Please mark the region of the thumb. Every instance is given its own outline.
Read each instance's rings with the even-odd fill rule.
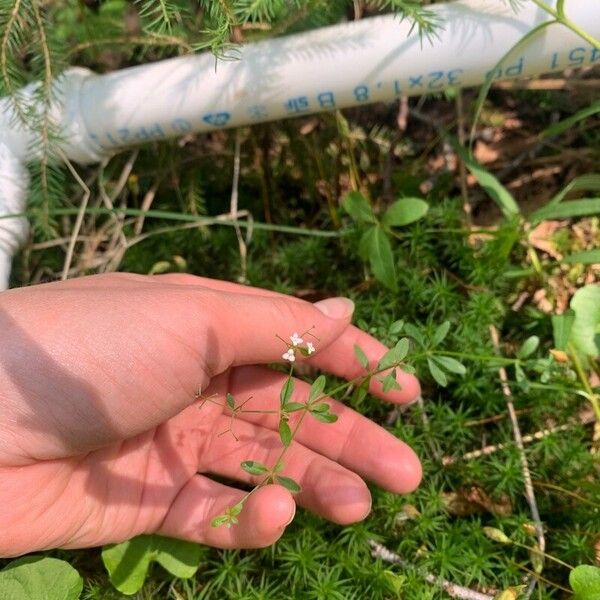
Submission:
[[[283,355],[291,351],[294,359],[302,359],[301,349],[312,349],[309,342],[317,353],[335,341],[349,325],[355,305],[350,299],[342,297],[331,298],[312,304],[295,298],[283,296],[264,296],[228,293],[222,295],[217,305],[217,319],[212,321],[207,341],[216,340],[219,350],[218,373],[231,366],[285,361]]]

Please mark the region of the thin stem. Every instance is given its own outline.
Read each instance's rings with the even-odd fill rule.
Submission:
[[[207,226],[218,225],[232,227],[248,228],[300,235],[319,237],[341,237],[348,234],[350,230],[320,230],[281,225],[275,225],[259,222],[249,222],[219,217],[199,217],[195,215],[158,210],[145,211],[140,209],[116,207],[112,208],[100,207],[88,207],[85,212],[89,215],[107,215],[140,216],[147,218],[163,219],[176,221],[191,222]],[[61,216],[75,215],[79,212],[79,208],[53,208],[48,211],[48,215]],[[22,217],[27,217],[29,213],[0,214],[0,219]]]
[[[559,11],[550,6],[542,0],[532,0],[535,4],[551,15],[560,23],[571,30],[593,46],[600,50],[600,41],[595,38],[584,30],[570,19],[563,11]]]
[[[581,383],[585,390],[588,399],[591,404],[597,420],[600,421],[600,404],[598,400],[598,395],[593,391],[578,355],[577,351],[572,344],[569,344],[569,356],[574,366]]]
[[[574,568],[573,566],[537,548],[533,547],[511,540],[511,544],[538,554],[571,570]]]

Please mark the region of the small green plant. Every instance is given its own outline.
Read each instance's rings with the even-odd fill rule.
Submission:
[[[281,358],[290,364],[289,372],[280,392],[280,405],[278,411],[278,429],[282,450],[272,466],[248,458],[240,464],[242,471],[262,479],[239,502],[213,518],[212,525],[230,527],[238,523],[238,517],[249,497],[262,487],[275,483],[281,485],[293,493],[301,492],[301,485],[290,477],[282,474],[285,466],[284,460],[306,417],[310,416],[320,422],[330,424],[335,423],[338,419],[327,400],[351,388],[355,388],[355,397],[360,401],[366,394],[372,378],[376,377],[381,384],[384,392],[400,388],[397,378],[397,369],[415,373],[414,367],[406,362],[412,344],[407,336],[398,339],[394,345],[378,362],[375,366],[371,366],[365,352],[358,346],[354,347],[355,357],[366,373],[326,390],[328,383],[326,375],[319,375],[311,385],[308,398],[294,398],[294,366],[298,355],[308,359],[316,350],[314,342],[304,340],[308,335],[318,341],[310,329],[301,334],[294,332],[288,340],[277,336],[286,346]],[[403,330],[413,339],[413,343],[425,349],[417,356],[427,356],[427,363],[432,376],[441,385],[447,385],[447,377],[444,371],[462,375],[467,371],[459,361],[441,352],[436,354],[433,349],[441,343],[449,331],[450,323],[445,321],[435,332],[428,349],[424,338],[416,328],[399,321],[390,326],[390,332],[397,337]],[[203,397],[202,401],[217,404],[230,412],[230,427],[222,434],[230,432],[235,438],[234,419],[245,412],[257,412],[246,408],[251,398],[239,403],[228,393],[223,404],[212,397]],[[290,426],[293,413],[299,414],[294,424]]]
[[[185,541],[168,538],[156,535],[141,535],[122,543],[105,546],[102,551],[102,560],[108,572],[111,582],[117,590],[124,594],[129,595],[137,593],[142,587],[146,579],[151,562],[159,563],[167,572],[178,578],[190,578],[196,573],[202,553],[202,549],[200,545]]]
[[[589,565],[580,565],[571,571],[569,578],[570,583],[574,593],[573,600],[600,600],[600,568]]]
[[[399,199],[386,209],[379,219],[364,195],[358,191],[348,193],[343,203],[344,209],[362,231],[359,247],[359,253],[362,259],[369,262],[372,271],[376,279],[394,292],[398,289],[396,269],[390,240],[395,236],[395,228],[405,226],[419,220],[427,214],[428,206],[426,202],[419,198],[409,197]]]

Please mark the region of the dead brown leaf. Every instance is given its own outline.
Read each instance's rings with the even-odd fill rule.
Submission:
[[[542,222],[529,232],[528,239],[529,242],[533,247],[546,253],[557,260],[562,260],[562,254],[557,250],[555,242],[553,238],[557,231],[566,226],[566,221],[553,221],[551,220]]]
[[[504,494],[497,499],[493,499],[481,488],[477,486],[471,486],[470,488],[449,492],[442,493],[442,500],[447,511],[452,515],[461,517],[484,513],[488,512],[495,516],[502,517],[506,517],[512,514],[513,510],[512,504],[508,495]]]

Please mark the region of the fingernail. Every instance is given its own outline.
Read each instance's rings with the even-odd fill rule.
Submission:
[[[286,527],[294,520],[296,512],[296,505],[294,504],[293,510],[288,520],[285,524],[284,527]]]
[[[372,508],[372,497],[369,498],[369,503],[368,508],[366,512],[362,518],[359,520],[363,520],[367,518],[371,512]]]
[[[315,303],[314,306],[327,316],[336,319],[349,319],[354,311],[354,303],[351,299],[344,297],[335,297],[333,298],[329,298]]]

